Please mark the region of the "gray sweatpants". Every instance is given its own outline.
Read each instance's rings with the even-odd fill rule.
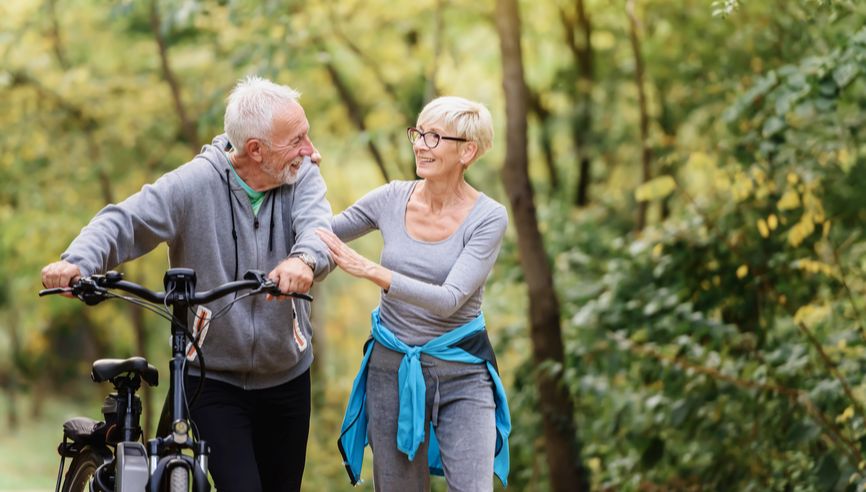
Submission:
[[[426,404],[425,429],[429,429],[429,422],[433,423],[440,448],[445,477],[449,491],[459,492],[493,491],[493,463],[496,437],[495,420],[495,408],[491,378],[485,365],[444,361],[422,354],[421,361],[426,384]],[[375,491],[390,492],[430,491],[430,479],[427,460],[429,432],[425,432],[425,441],[419,448],[413,461],[409,461],[407,455],[398,450],[396,444],[398,410],[398,370],[403,355],[376,344],[371,355],[367,383],[368,432],[373,455],[373,476]]]

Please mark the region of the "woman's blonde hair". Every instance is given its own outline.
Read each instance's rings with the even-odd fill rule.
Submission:
[[[426,105],[418,116],[417,126],[427,129],[430,125],[439,124],[444,125],[444,129],[456,133],[452,136],[464,138],[475,143],[478,148],[474,160],[479,158],[492,147],[494,134],[492,118],[489,111],[483,104],[454,96],[443,96],[433,100]]]

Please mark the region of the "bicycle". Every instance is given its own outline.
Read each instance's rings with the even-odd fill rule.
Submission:
[[[144,447],[140,423],[142,404],[136,393],[142,382],[155,387],[158,383],[158,370],[141,356],[124,359],[101,359],[92,363],[91,378],[96,383],[111,381],[115,391],[106,396],[102,406],[103,422],[84,417],[74,417],[63,424],[63,440],[57,448],[61,457],[55,490],[66,492],[87,490],[101,492],[158,491],[185,492],[191,487],[196,492],[210,491],[210,485],[207,478],[209,449],[206,442],[197,438],[190,428],[189,407],[198,395],[205,373],[205,363],[199,342],[202,330],[193,335],[189,327],[187,311],[225,296],[245,290],[250,291],[237,297],[212,316],[211,321],[226,312],[234,303],[251,295],[266,294],[291,297],[312,301],[312,297],[299,293],[284,293],[260,271],[247,271],[243,280],[230,282],[210,290],[196,293],[196,272],[187,268],[173,268],[164,273],[165,292],[156,292],[122,279],[122,274],[114,271],[82,278],[69,287],[41,290],[39,296],[69,293],[91,306],[108,299],[121,299],[141,306],[171,321],[172,358],[169,363],[170,386],[155,436]],[[191,348],[198,355],[202,375],[196,393],[188,403],[184,386],[184,371],[188,352]],[[64,476],[65,461],[71,457],[69,469]],[[111,291],[123,291],[134,296],[121,295]],[[183,451],[192,451],[192,458]]]

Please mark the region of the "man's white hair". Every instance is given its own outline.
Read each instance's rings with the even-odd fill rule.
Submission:
[[[490,112],[483,104],[454,96],[445,96],[434,99],[425,106],[418,117],[417,126],[427,129],[432,125],[439,124],[446,126],[443,130],[454,132],[452,136],[464,138],[475,143],[478,149],[474,160],[478,159],[492,147],[494,134],[492,118]]]
[[[262,140],[265,144],[270,145],[273,127],[273,115],[275,108],[280,108],[291,102],[297,103],[300,97],[300,93],[291,87],[276,84],[268,80],[255,75],[248,75],[237,84],[228,97],[224,120],[224,130],[231,145],[240,154],[244,154],[244,144],[251,138]]]

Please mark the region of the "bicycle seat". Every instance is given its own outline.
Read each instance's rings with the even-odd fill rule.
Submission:
[[[63,425],[63,434],[72,441],[72,444],[61,444],[58,450],[60,454],[67,457],[71,457],[77,452],[76,445],[104,443],[107,429],[106,423],[102,421],[97,421],[87,417],[75,417],[66,421]]]
[[[107,381],[121,374],[129,372],[139,374],[143,380],[151,386],[158,386],[158,371],[154,366],[149,364],[145,358],[137,356],[126,359],[101,359],[94,362],[92,366],[91,377],[94,382],[100,382]]]

